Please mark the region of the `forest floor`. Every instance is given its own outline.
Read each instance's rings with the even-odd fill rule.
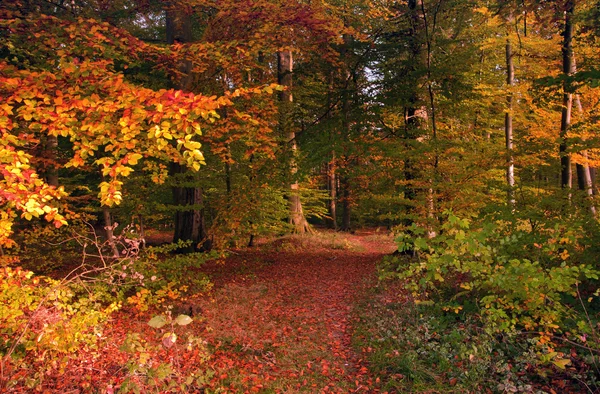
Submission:
[[[574,379],[552,365],[538,366],[527,359],[515,361],[504,356],[499,347],[515,346],[498,342],[483,333],[478,325],[454,313],[437,309],[417,308],[399,281],[379,283],[377,264],[396,250],[393,236],[373,228],[351,234],[321,231],[305,236],[290,236],[260,241],[256,247],[230,250],[226,258],[215,259],[181,273],[183,277],[203,279],[207,274],[212,284],[210,290],[185,295],[176,288],[169,288],[162,292],[162,301],[150,303],[138,293],[124,302],[122,309],[110,315],[110,322],[94,333],[98,340],[59,360],[44,352],[20,364],[9,376],[15,381],[12,392],[31,392],[31,388],[49,393],[214,393],[397,393],[535,392],[564,393],[594,392],[577,376],[584,376],[589,368],[579,362],[573,369]],[[163,315],[165,324],[148,324]],[[577,354],[570,354],[574,364],[579,359]],[[177,319],[180,314],[191,315],[191,320],[185,317]]]
[[[352,345],[355,307],[376,282],[376,265],[383,257],[396,249],[392,239],[386,232],[373,229],[347,234],[323,231],[306,237],[292,236],[264,242],[256,247],[231,251],[226,261],[208,262],[202,271],[208,273],[214,285],[209,293],[190,297],[184,302],[192,308],[194,323],[174,329],[181,341],[169,348],[160,345],[164,329],[157,331],[146,324],[152,314],[132,315],[125,309],[118,314],[110,332],[105,332],[106,338],[125,338],[128,332],[138,332],[140,336],[128,339],[129,346],[138,349],[127,354],[121,341],[116,341],[104,351],[114,364],[114,368],[104,368],[102,381],[112,381],[115,388],[123,385],[124,367],[117,371],[116,365],[128,365],[129,384],[146,387],[156,385],[157,392],[167,387],[161,380],[158,363],[168,361],[175,368],[171,375],[188,384],[186,392],[330,393],[375,393],[377,384],[369,374],[363,355],[356,353]],[[185,350],[185,338],[191,335],[200,340],[193,343],[192,350]],[[144,353],[144,365],[125,360],[133,354],[137,357]],[[154,361],[155,368],[151,370],[148,358]]]
[[[324,233],[310,236],[285,238],[263,245],[256,250],[247,250],[231,256],[223,266],[210,268],[215,287],[209,297],[204,297],[198,304],[206,324],[203,336],[213,346],[212,363],[216,371],[217,385],[237,391],[286,392],[329,392],[333,393],[372,392],[373,383],[361,355],[354,352],[351,344],[354,307],[375,279],[376,265],[384,255],[396,250],[391,238],[374,231],[362,231],[354,234]]]

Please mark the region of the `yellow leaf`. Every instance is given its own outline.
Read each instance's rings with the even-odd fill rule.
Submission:
[[[567,365],[568,365],[572,362],[568,359],[557,359],[552,361],[552,363],[560,369],[563,370],[565,370]]]
[[[128,158],[128,164],[131,165],[136,165],[141,158],[144,157],[140,154],[136,153],[135,154],[131,154]]]

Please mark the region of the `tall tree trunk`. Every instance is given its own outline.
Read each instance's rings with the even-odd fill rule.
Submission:
[[[280,119],[280,127],[288,142],[290,151],[290,173],[292,180],[290,187],[289,203],[290,215],[290,223],[292,224],[294,233],[303,234],[312,231],[304,215],[299,193],[299,184],[296,178],[297,170],[296,156],[298,148],[294,129],[291,123],[291,105],[293,101],[293,97],[291,91],[293,79],[293,59],[291,51],[281,51],[277,53],[278,61],[278,83],[286,88],[280,95],[281,106]]]
[[[440,1],[434,10],[433,19],[430,26],[425,8],[424,2],[421,0],[420,3],[421,13],[421,17],[424,27],[426,43],[426,66],[427,86],[429,102],[429,111],[426,111],[430,114],[431,122],[431,133],[433,148],[433,164],[432,173],[429,179],[429,187],[427,193],[427,209],[428,229],[427,234],[429,238],[434,238],[437,234],[434,228],[435,218],[435,189],[437,184],[439,161],[439,154],[437,144],[436,104],[431,69],[432,71],[433,49],[433,36],[435,32],[437,16],[441,3]]]
[[[329,143],[332,148],[330,159],[326,164],[326,185],[328,192],[328,216],[325,221],[328,228],[337,230],[338,226],[337,221],[337,173],[336,152],[333,148],[335,139],[335,132],[332,128],[329,132]],[[331,121],[333,117],[332,114],[332,109],[334,105],[334,95],[337,96],[334,90],[335,88],[335,75],[333,71],[329,75],[329,91],[327,97],[327,118]]]
[[[564,189],[572,189],[572,180],[571,159],[569,151],[568,138],[568,132],[571,122],[571,117],[573,100],[573,96],[570,86],[566,80],[563,84],[563,96],[560,133],[559,136],[560,140],[559,151],[561,167],[561,187]],[[573,70],[573,20],[572,22],[575,4],[574,0],[568,0],[566,5],[565,16],[564,36],[562,49],[563,55],[563,71],[564,75],[570,75]]]
[[[184,241],[190,241],[192,245],[177,251],[184,253],[188,252],[209,250],[212,245],[207,233],[204,215],[203,200],[203,192],[200,187],[186,186],[178,186],[176,182],[194,183],[199,181],[197,175],[181,164],[173,163],[170,169],[170,174],[176,183],[172,188],[174,204],[176,208],[173,242]],[[166,32],[168,44],[181,43],[188,43],[192,41],[192,22],[189,14],[177,9],[168,9],[166,15]],[[193,66],[190,60],[184,60],[178,65],[182,76],[177,85],[178,90],[191,91],[193,87]]]
[[[332,152],[332,156],[330,161],[327,165],[327,184],[329,196],[328,207],[328,214],[329,216],[326,220],[327,227],[333,229],[337,229],[337,220],[336,203],[337,193],[336,186],[336,171],[335,152]]]
[[[590,212],[594,218],[597,216],[597,213],[594,201],[594,195],[591,171],[588,162],[588,154],[587,150],[582,150],[581,154],[586,162],[583,164],[577,163],[576,166],[578,185],[579,190],[584,191],[586,195],[589,202],[589,206]],[[574,98],[575,103],[580,114],[583,113],[583,109],[579,95],[576,94]],[[573,59],[573,71],[576,71],[575,67],[575,62]]]
[[[506,162],[506,176],[508,192],[508,204],[513,211],[516,205],[514,189],[515,182],[513,148],[513,107],[514,95],[511,89],[514,85],[514,68],[512,48],[510,38],[511,37],[507,36],[506,43],[506,69],[507,67],[506,81],[508,92],[506,98],[507,107],[505,115],[505,130]],[[509,18],[508,22],[510,23],[512,18]]]
[[[404,194],[405,198],[410,201],[414,201],[417,196],[416,189],[412,182],[416,179],[416,170],[410,157],[407,156],[404,160],[404,176],[406,184]],[[405,133],[404,138],[407,140],[415,138],[416,130],[420,127],[419,122],[419,118],[415,107],[409,107],[405,109],[406,114],[405,119]],[[411,102],[416,102],[416,97],[412,98]],[[405,224],[409,225],[412,223],[407,223]]]
[[[410,56],[412,60],[412,64],[409,68],[409,72],[415,72],[417,65],[422,62],[422,48],[418,38],[421,21],[420,12],[421,0],[408,0],[408,11],[411,18],[411,25],[409,33],[410,38],[409,42],[410,46]],[[415,85],[408,99],[408,104],[405,108],[405,128],[404,139],[411,140],[417,138],[418,131],[421,127],[421,118],[418,114],[419,110],[419,100]],[[417,198],[417,192],[414,183],[417,177],[418,172],[409,153],[404,160],[404,172],[405,184],[404,197],[411,202]],[[403,223],[407,226],[411,225],[413,221],[411,215],[407,215]],[[409,211],[414,209],[409,203]]]
[[[205,222],[203,192],[202,188],[198,187],[184,187],[172,186],[173,199],[176,204],[175,221],[173,242],[186,241],[191,241],[190,245],[186,247],[178,249],[178,253],[190,253],[196,251],[207,251],[211,249],[212,243],[208,235]],[[189,184],[197,182],[197,176],[186,167],[177,163],[172,163],[170,170],[170,174],[175,183]]]
[[[351,231],[351,201],[350,183],[348,177],[345,176],[341,181],[342,192],[343,196],[342,201],[342,218],[341,231],[347,232]]]
[[[352,73],[351,62],[351,49],[354,40],[352,35],[344,33],[343,38],[344,43],[339,54],[344,65],[343,67],[345,80],[343,82],[343,89],[341,97],[342,103],[342,116],[341,133],[344,139],[344,154],[342,160],[344,167],[342,170],[344,174],[341,180],[342,191],[343,195],[342,210],[342,224],[340,230],[346,232],[351,232],[351,200],[352,196],[351,183],[351,169],[356,163],[356,158],[352,152],[348,153],[348,146],[351,142],[351,125],[352,97],[355,93],[356,89],[355,79]]]

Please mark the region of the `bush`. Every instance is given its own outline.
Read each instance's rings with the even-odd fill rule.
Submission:
[[[395,276],[405,280],[407,289],[411,290],[417,300],[424,301],[432,299],[443,304],[447,309],[463,309],[463,303],[469,300],[475,300],[488,327],[493,330],[508,332],[518,329],[537,331],[551,335],[565,326],[565,321],[576,316],[573,306],[564,301],[567,296],[577,297],[578,285],[585,280],[598,280],[598,270],[592,266],[568,261],[568,248],[559,252],[549,247],[543,263],[525,258],[511,258],[511,251],[525,238],[517,235],[503,235],[501,226],[488,223],[478,228],[472,228],[470,219],[460,219],[449,212],[440,235],[432,239],[424,238],[425,230],[414,225],[406,232],[397,237],[399,251],[415,250],[420,259],[404,268],[397,259],[388,260],[383,272],[384,277]],[[568,240],[572,246],[574,241]]]
[[[107,346],[105,333],[110,327],[107,323],[126,301],[140,313],[159,307],[167,311],[167,316],[177,309],[174,304],[182,302],[190,291],[196,293],[210,289],[210,281],[197,270],[207,259],[219,257],[215,254],[170,255],[169,252],[182,245],[173,245],[140,250],[140,240],[117,237],[115,241],[119,246],[121,257],[113,258],[109,247],[92,234],[79,233],[73,239],[84,248],[80,256],[82,263],[61,280],[36,275],[31,271],[8,265],[0,269],[0,353],[2,358],[0,389],[30,389],[43,390],[51,376],[59,376],[72,365],[83,364],[103,353],[101,347]],[[203,371],[196,371],[190,377],[176,365],[161,361],[159,366],[150,359],[147,365],[133,363],[124,371],[124,385],[135,391],[176,375],[176,387],[188,387],[206,379]],[[146,358],[164,348],[174,353],[192,347],[205,353],[203,341],[180,328],[176,335],[175,326],[185,326],[193,321],[182,311],[180,316],[174,319],[167,337],[158,337],[144,349],[139,349]],[[174,347],[177,335],[188,338],[186,342]],[[153,379],[138,379],[142,372]],[[123,352],[132,352],[131,347],[125,346]],[[11,259],[10,264],[19,264],[18,259]],[[129,332],[127,337],[136,336],[136,332]],[[142,354],[134,354],[133,358],[138,359]],[[85,376],[92,381],[92,376]]]

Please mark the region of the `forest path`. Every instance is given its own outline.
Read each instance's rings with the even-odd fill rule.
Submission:
[[[373,231],[365,231],[354,234],[325,233],[283,240],[254,251],[244,251],[230,257],[225,265],[211,268],[216,287],[209,297],[200,302],[207,331],[201,335],[215,348],[210,363],[216,372],[210,385],[233,392],[327,392],[331,393],[370,392],[371,382],[363,362],[352,350],[352,313],[354,306],[374,278],[376,264],[385,255],[394,251],[395,247],[390,237]]]

